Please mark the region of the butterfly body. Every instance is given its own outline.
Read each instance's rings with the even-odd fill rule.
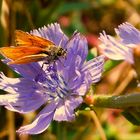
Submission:
[[[47,62],[48,63],[50,63],[58,59],[59,59],[60,56],[65,56],[66,52],[62,47],[57,46],[52,42],[49,40],[42,38],[38,36],[32,35],[28,33],[18,30],[16,30],[15,35],[16,39],[15,40],[16,46],[4,47],[0,48],[0,53],[5,57],[11,60],[9,63],[10,64],[24,64],[32,62],[42,61],[43,60]]]

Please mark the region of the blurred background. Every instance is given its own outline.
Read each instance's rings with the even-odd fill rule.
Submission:
[[[99,33],[105,30],[109,34],[115,36],[114,28],[117,28],[118,25],[124,22],[129,22],[139,29],[140,27],[140,0],[0,0],[0,46],[8,46],[14,44],[14,30],[19,29],[25,31],[29,31],[33,29],[38,28],[51,23],[58,22],[65,33],[70,37],[74,31],[77,30],[87,38],[89,47],[89,51],[88,60],[93,58],[100,53],[98,46],[100,42],[98,41]],[[20,136],[16,134],[16,130],[21,126],[28,124],[35,118],[36,112],[31,113],[24,115],[7,111],[4,107],[0,107],[0,140],[88,140],[140,140],[140,127],[133,125],[124,118],[121,114],[121,110],[107,109],[95,108],[95,112],[86,111],[79,114],[79,115],[74,122],[66,122],[58,123],[54,121],[46,131],[41,134],[32,136],[24,135]],[[94,87],[94,94],[117,95],[127,93],[134,91],[140,91],[136,86],[136,79],[134,78],[132,69],[130,65],[125,62],[117,63],[114,61],[107,61],[105,67],[107,69],[98,85]],[[0,71],[3,71],[7,76],[12,77],[18,76],[5,65],[0,62]],[[5,94],[2,90],[0,94]]]

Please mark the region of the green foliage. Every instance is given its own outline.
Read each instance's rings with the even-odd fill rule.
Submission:
[[[85,10],[92,7],[91,6],[89,3],[83,2],[67,2],[65,3],[59,7],[57,11],[58,15],[64,14],[75,11],[76,13],[76,11]]]
[[[140,123],[140,108],[138,107],[133,108],[135,107],[131,108],[130,108],[123,111],[122,114],[126,119],[134,125],[138,125],[139,127]]]

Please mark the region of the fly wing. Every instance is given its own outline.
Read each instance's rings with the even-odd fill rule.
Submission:
[[[52,45],[56,45],[54,43],[48,40],[35,35],[31,35],[31,34],[24,32],[20,30],[16,30],[15,33],[15,39],[16,37],[15,41],[17,46],[28,46],[32,47],[35,46],[43,48],[46,48]]]
[[[16,60],[26,56],[32,55],[39,54],[43,52],[43,48],[35,47],[28,47],[22,46],[24,47],[21,46],[19,47],[4,47],[0,48],[0,52],[3,56],[13,60]]]
[[[49,55],[45,54],[41,53],[43,54],[32,55],[28,56],[25,56],[21,58],[17,59],[13,61],[8,62],[8,64],[25,64],[33,62],[37,62],[42,60]]]

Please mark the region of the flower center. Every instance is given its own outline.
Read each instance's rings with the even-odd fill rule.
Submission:
[[[61,99],[65,98],[68,94],[68,90],[69,91],[67,87],[67,85],[64,80],[62,76],[61,76],[59,72],[57,72],[56,67],[57,66],[48,66],[48,67],[45,71],[45,75],[41,74],[37,75],[36,79],[36,83],[37,81],[43,88],[43,92],[48,98],[48,100],[56,99],[61,98]]]

